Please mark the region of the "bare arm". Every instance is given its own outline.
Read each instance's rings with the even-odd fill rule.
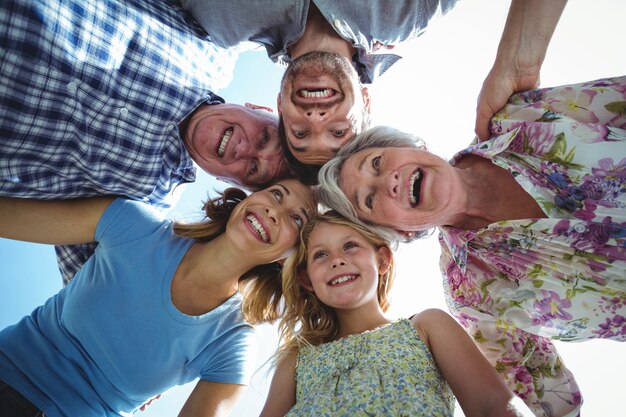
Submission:
[[[197,384],[185,403],[179,414],[179,417],[224,417],[228,416],[234,405],[245,389],[243,385],[219,383],[200,380]]]
[[[106,208],[111,202],[113,198],[94,198],[50,201],[5,197],[0,197],[0,237],[31,242],[54,244],[73,244],[93,242],[97,224]]]
[[[413,317],[413,323],[420,334],[425,340],[437,364],[452,390],[467,417],[480,416],[497,416],[508,417],[533,416],[532,412],[520,401],[515,397],[478,349],[472,340],[457,322],[446,313],[440,310],[429,309]]]
[[[260,415],[262,417],[282,417],[292,408],[296,401],[296,390],[295,369],[297,353],[293,353],[281,360],[278,364],[272,380],[267,400]]]
[[[516,92],[529,90],[538,87],[540,78],[540,70],[544,60],[546,52],[567,0],[512,0],[507,19],[497,53],[494,65],[483,83],[478,99],[475,131],[481,141],[489,139],[489,124],[491,117],[505,105],[511,95]]]

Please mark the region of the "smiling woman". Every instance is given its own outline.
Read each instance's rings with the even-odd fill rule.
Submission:
[[[353,219],[381,229],[395,239],[414,236],[433,226],[440,227],[441,269],[445,273],[445,290],[450,308],[513,389],[541,416],[549,408],[559,415],[578,409],[582,401],[576,382],[560,358],[551,340],[578,341],[601,337],[626,342],[626,287],[622,278],[626,275],[626,145],[626,116],[622,109],[626,98],[626,76],[513,94],[506,107],[491,120],[492,139],[474,144],[455,155],[450,164],[411,143],[411,136],[390,128],[373,128],[344,147],[320,172],[320,202],[334,208]]]
[[[49,415],[83,415],[104,416],[131,413],[169,388],[199,379],[179,415],[220,415],[230,409],[250,378],[255,349],[253,323],[276,319],[279,311],[281,259],[287,256],[296,244],[299,232],[315,208],[312,190],[295,180],[287,180],[267,189],[248,196],[242,191],[231,188],[204,206],[207,220],[193,224],[175,224],[144,203],[107,198],[55,201],[0,198],[0,236],[13,239],[64,244],[98,241],[98,249],[68,286],[15,325],[0,331],[0,410],[8,412],[12,395],[21,395],[35,408]],[[11,416],[23,415],[16,411]]]

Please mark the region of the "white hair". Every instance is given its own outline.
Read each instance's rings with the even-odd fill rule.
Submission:
[[[400,148],[410,148],[427,149],[423,140],[413,135],[388,126],[378,126],[369,129],[358,135],[351,141],[342,147],[332,159],[322,166],[318,175],[319,186],[316,190],[316,196],[320,204],[335,210],[348,219],[369,229],[392,242],[406,241],[407,237],[403,235],[396,229],[360,220],[353,205],[341,188],[340,176],[343,165],[347,159],[364,149],[389,147]],[[416,232],[410,240],[428,235],[429,231]]]

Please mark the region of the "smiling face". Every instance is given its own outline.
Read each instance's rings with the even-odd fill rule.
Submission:
[[[288,147],[296,159],[305,164],[321,165],[335,155],[338,149],[360,132],[369,109],[369,96],[366,88],[361,88],[357,74],[349,61],[341,55],[332,53],[315,51],[302,55],[290,63],[283,78],[278,99],[278,110],[283,118]]]
[[[315,209],[315,202],[311,188],[295,180],[283,180],[264,190],[253,193],[236,206],[227,224],[226,232],[239,250],[258,260],[258,264],[266,264],[285,258],[293,249],[297,242],[300,230],[308,221]]]
[[[277,118],[269,112],[256,110],[233,104],[202,105],[191,115],[182,132],[186,146],[195,162],[206,172],[226,182],[252,189],[258,189],[286,175],[287,170],[277,132]]]
[[[379,274],[384,274],[389,268],[391,253],[385,245],[377,249],[360,233],[350,226],[320,222],[314,228],[309,237],[307,248],[307,278],[303,280],[303,284],[309,291],[313,291],[318,298],[325,304],[335,309],[352,310],[366,306],[379,309],[378,292]]]
[[[441,158],[425,150],[414,148],[369,148],[358,152],[348,158],[341,169],[339,182],[342,190],[353,205],[359,218],[378,224],[401,230],[412,231],[422,230],[437,226],[450,224],[451,220],[458,212],[462,189],[456,170],[448,163]]]

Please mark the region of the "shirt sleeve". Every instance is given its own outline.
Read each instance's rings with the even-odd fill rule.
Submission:
[[[160,228],[167,224],[162,214],[155,208],[145,203],[129,200],[122,198],[118,198],[111,203],[104,212],[100,219],[96,228],[95,239],[101,247],[110,247],[143,237]]]
[[[229,332],[219,339],[219,345],[211,349],[215,354],[211,356],[211,360],[201,375],[199,379],[214,382],[247,385],[249,384],[255,367],[257,355],[257,340],[255,332],[252,326],[242,322],[242,323],[234,328]]]
[[[510,389],[528,404],[536,416],[567,415],[578,415],[582,402],[582,396],[573,375],[565,365],[552,341],[547,338],[528,333],[509,324],[499,321],[492,315],[480,312],[470,307],[462,307],[453,313],[466,329],[484,355],[505,381]]]

